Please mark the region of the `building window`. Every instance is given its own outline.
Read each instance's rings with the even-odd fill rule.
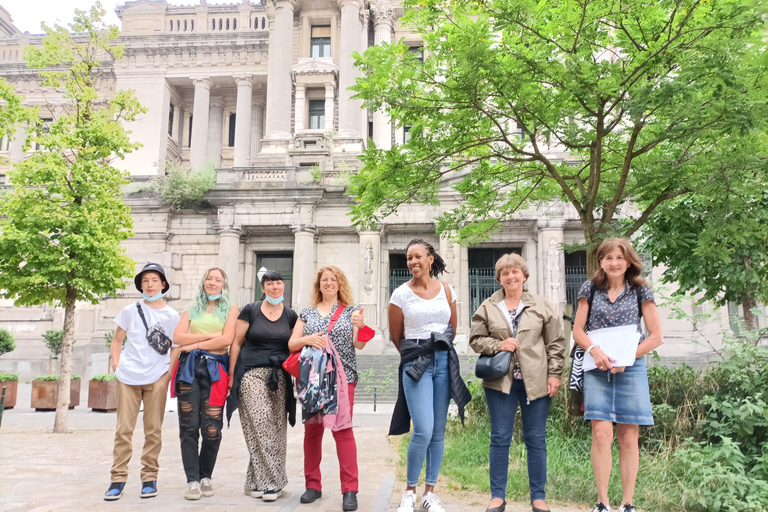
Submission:
[[[4,174],[0,174],[0,185],[5,185],[6,183],[6,176]]]
[[[325,100],[309,100],[309,129],[325,129]]]
[[[331,40],[331,26],[311,26],[311,39],[310,43],[311,49],[311,58],[318,58],[331,57],[331,52],[330,48]]]
[[[169,109],[169,114],[168,135],[172,137],[174,118],[174,105],[170,102]]]
[[[266,18],[264,17],[262,17],[261,24],[261,28],[264,29],[265,29],[266,25]]]
[[[566,304],[572,306],[572,313],[571,318],[575,318],[576,311],[578,307],[578,293],[582,285],[587,279],[587,253],[583,250],[578,250],[565,254],[565,270]]]
[[[44,118],[40,120],[42,121],[42,126],[40,132],[38,132],[37,136],[48,134],[50,129],[50,125],[54,120],[51,118]],[[35,150],[41,151],[42,147],[39,142],[35,144]]]
[[[194,20],[191,20],[191,27],[190,31],[194,31]]]
[[[228,147],[234,147],[235,143],[235,138],[236,118],[236,114],[232,113],[229,118],[229,128]]]
[[[0,149],[4,151],[8,151],[10,150],[10,146],[12,135],[10,131],[9,131],[2,140],[2,144],[0,145]]]
[[[193,117],[194,116],[190,115],[189,122],[189,129],[188,146],[191,147],[192,135],[192,127]]]
[[[170,21],[170,30],[172,33],[174,25],[173,21]]]
[[[423,63],[424,57],[423,48],[420,46],[409,46],[408,51],[408,53],[412,54],[416,60],[420,61],[419,62]]]
[[[411,138],[411,131],[412,125],[406,125],[404,126],[403,135],[403,144],[406,144]]]
[[[411,275],[407,267],[407,259],[405,254],[400,254],[389,252],[389,295],[391,296],[394,290],[411,279]]]
[[[226,30],[229,30],[230,28],[230,19],[226,19]]]
[[[233,19],[233,30],[236,30],[237,28],[237,19]]]

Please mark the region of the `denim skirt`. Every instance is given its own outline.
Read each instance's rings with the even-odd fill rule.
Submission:
[[[633,366],[625,368],[624,372],[615,374],[597,369],[584,373],[584,398],[585,420],[602,420],[617,423],[649,426],[654,424],[650,399],[645,357],[641,357],[635,361]]]

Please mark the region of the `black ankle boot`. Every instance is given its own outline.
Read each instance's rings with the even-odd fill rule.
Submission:
[[[343,511],[353,511],[357,510],[358,506],[357,497],[357,493],[353,491],[348,491],[343,493],[343,502],[342,507]]]

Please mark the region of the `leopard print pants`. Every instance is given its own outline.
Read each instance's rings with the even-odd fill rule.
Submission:
[[[245,491],[256,490],[282,490],[287,484],[286,463],[287,441],[287,414],[285,409],[286,383],[284,378],[280,378],[278,390],[273,392],[268,389],[268,382],[272,368],[254,368],[245,373],[241,381],[239,410],[243,433],[250,456],[245,485]]]

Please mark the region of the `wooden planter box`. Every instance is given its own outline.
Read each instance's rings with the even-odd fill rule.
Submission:
[[[99,381],[89,380],[88,407],[94,411],[105,412],[112,412],[116,410],[117,404],[116,389],[117,385],[117,381]]]
[[[56,409],[58,397],[58,381],[46,381],[34,380],[32,383],[32,388],[31,407],[39,411],[52,410]],[[81,383],[80,379],[72,379],[70,385],[70,393],[69,410],[79,405],[80,400],[80,389]]]
[[[6,387],[5,404],[3,409],[12,409],[16,404],[17,399],[17,395],[18,381],[0,381],[0,396],[2,393],[2,387]]]

